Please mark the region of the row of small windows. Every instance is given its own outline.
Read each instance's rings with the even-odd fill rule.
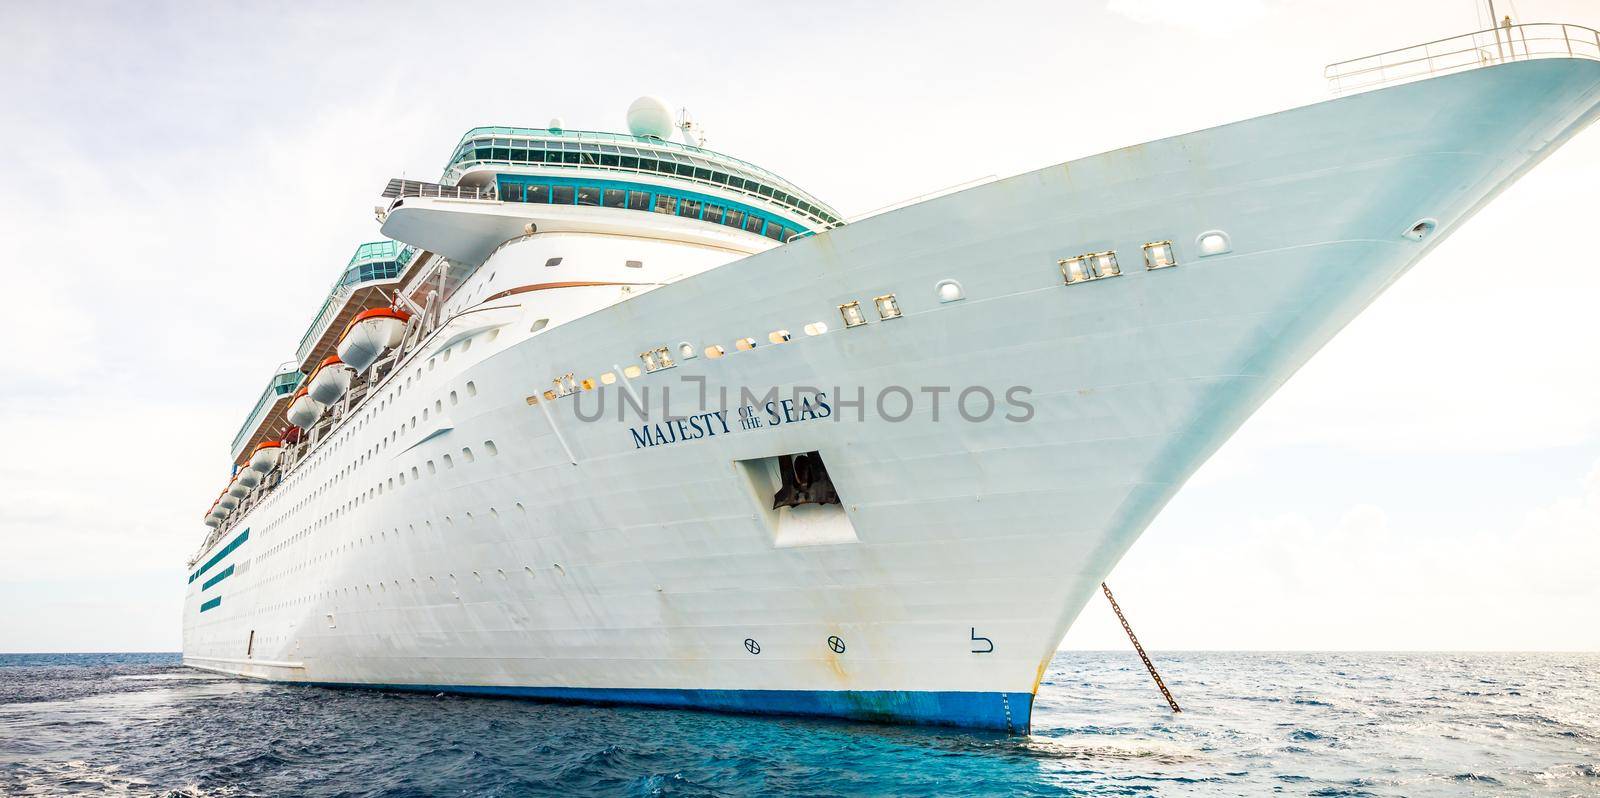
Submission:
[[[732,208],[663,191],[630,190],[589,186],[526,184],[506,182],[499,186],[500,200],[506,201],[604,207],[645,211],[696,219],[753,232],[780,241],[786,241],[803,232],[749,211]]]
[[[836,224],[840,220],[828,211],[806,200],[754,180],[703,166],[701,161],[685,162],[677,160],[669,153],[621,147],[605,147],[619,152],[604,152],[601,145],[569,143],[568,147],[583,148],[559,150],[562,142],[543,142],[551,151],[540,149],[541,142],[503,139],[481,139],[461,145],[450,166],[457,167],[468,161],[484,161],[581,167],[599,167],[667,175],[735,190],[769,199],[787,205],[828,224]]]

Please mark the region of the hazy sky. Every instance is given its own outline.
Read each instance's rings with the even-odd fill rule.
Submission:
[[[572,128],[621,130],[627,103],[648,92],[689,107],[709,132],[708,146],[769,167],[851,215],[985,175],[1010,175],[1101,151],[1328,98],[1324,63],[1473,30],[1485,19],[1470,1],[1099,0],[1042,3],[410,4],[0,3],[0,274],[6,306],[0,320],[0,651],[177,650],[186,562],[205,534],[199,518],[227,476],[229,442],[278,362],[286,360],[355,245],[379,237],[371,209],[388,177],[434,178],[463,130],[481,124],[541,125],[557,114]],[[1600,131],[1590,130],[1547,161],[1438,249],[1317,356],[1183,490],[1109,579],[1150,648],[1600,649],[1600,244]],[[1600,25],[1600,5],[1590,0],[1499,0],[1518,19]],[[1103,602],[1094,602],[1064,645],[1120,649],[1127,644]]]

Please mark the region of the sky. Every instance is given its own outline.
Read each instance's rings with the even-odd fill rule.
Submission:
[[[1330,98],[1324,64],[1482,28],[1487,15],[1470,1],[1064,0],[1047,3],[537,3],[28,3],[0,0],[0,275],[6,307],[0,320],[0,536],[0,651],[178,650],[186,562],[206,533],[199,519],[228,473],[230,440],[278,363],[285,361],[356,244],[379,238],[372,208],[389,177],[435,178],[464,129],[489,123],[541,126],[557,115],[571,128],[623,130],[626,105],[645,93],[691,109],[713,148],[765,166],[852,215],[990,175],[1007,176],[1107,150]],[[1594,240],[1600,131],[1589,130],[1550,158],[1439,247],[1314,358],[1184,488],[1108,578],[1149,649],[1600,650],[1600,428],[1600,248]],[[1594,0],[1499,0],[1517,19],[1600,25]],[[1129,645],[1104,602],[1096,599],[1067,636],[1064,648],[1124,649]]]

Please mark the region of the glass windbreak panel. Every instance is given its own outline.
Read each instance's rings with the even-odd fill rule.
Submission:
[[[651,207],[651,196],[650,192],[640,191],[635,190],[628,192],[627,207],[633,210],[648,211]]]
[[[606,207],[620,208],[625,206],[625,200],[626,192],[619,189],[608,189],[603,190],[602,200],[602,204]]]
[[[497,147],[493,149],[493,159],[498,160],[509,160],[509,149],[502,147]]]
[[[694,171],[694,176],[700,180],[710,180],[711,176],[710,169],[700,168],[697,167]]]
[[[701,205],[700,201],[691,199],[684,199],[679,202],[678,215],[693,218],[698,218],[700,213]]]
[[[682,163],[676,165],[676,174],[681,176],[692,177],[694,172],[694,168],[687,164],[680,164]]]
[[[657,161],[648,158],[639,160],[639,169],[646,171],[655,171],[657,167]]]
[[[723,207],[713,204],[706,204],[701,218],[706,221],[716,223],[721,223],[723,215]]]
[[[735,209],[727,209],[723,222],[725,225],[738,228],[744,224],[745,216],[743,211]]]
[[[712,173],[712,180],[717,183],[722,184],[727,184],[729,180],[729,176],[727,174],[719,172]]]
[[[658,173],[669,174],[669,175],[674,173],[675,165],[671,162],[657,160],[656,165],[656,170]]]
[[[771,197],[773,193],[773,189],[770,186],[760,185],[758,191],[761,196],[767,197]]]
[[[760,234],[765,220],[762,218],[753,214],[746,216],[744,230]]]
[[[581,163],[585,165],[596,165],[598,162],[598,157],[595,153],[587,152],[580,153],[581,159]]]
[[[525,149],[519,149],[513,148],[511,151],[511,159],[515,161],[526,161],[528,158],[528,151]]]
[[[541,163],[545,160],[544,155],[544,151],[540,150],[531,150],[529,153],[529,161],[535,163]]]
[[[580,153],[568,151],[563,153],[563,162],[569,164],[579,164]]]
[[[525,199],[527,202],[550,203],[550,190],[549,186],[541,185],[528,185],[525,191]]]
[[[636,169],[640,168],[640,162],[638,158],[633,156],[621,156],[621,166],[626,169]]]
[[[619,155],[604,153],[600,157],[600,164],[603,166],[617,166],[619,163]]]
[[[520,202],[524,201],[524,190],[522,185],[513,183],[501,185],[501,200],[506,201]]]
[[[675,209],[676,198],[670,195],[664,194],[656,194],[655,199],[654,212],[668,214],[674,213]]]
[[[564,204],[569,205],[574,204],[575,192],[574,188],[570,186],[553,186],[551,192],[551,202],[554,204]]]
[[[586,186],[578,188],[577,195],[577,205],[598,206],[600,203],[600,189]]]
[[[770,238],[780,241],[784,239],[783,230],[782,226],[775,222],[768,222],[765,229],[764,235]]]
[[[475,149],[474,154],[474,158],[478,160],[488,160],[491,156],[491,149],[487,147],[480,147]]]
[[[734,188],[741,189],[745,188],[745,183],[742,178],[735,176],[730,176],[727,184]]]

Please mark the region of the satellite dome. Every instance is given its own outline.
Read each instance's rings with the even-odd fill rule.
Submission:
[[[644,96],[634,101],[629,107],[627,113],[627,122],[630,133],[635,136],[647,136],[665,140],[670,137],[675,127],[669,107],[662,99],[651,96]]]
[[[559,132],[564,128],[564,123],[561,117],[558,116],[551,118],[547,125],[548,130]]]

